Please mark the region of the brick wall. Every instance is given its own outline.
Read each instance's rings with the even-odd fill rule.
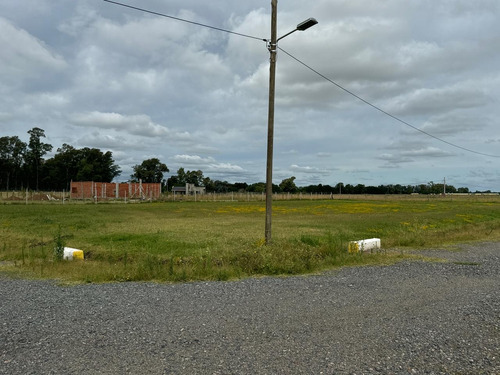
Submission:
[[[70,188],[70,199],[89,199],[97,197],[99,199],[107,199],[122,198],[137,199],[141,198],[148,199],[156,199],[160,197],[161,193],[161,183],[137,183],[133,182],[129,183],[108,183],[88,181],[72,181]]]

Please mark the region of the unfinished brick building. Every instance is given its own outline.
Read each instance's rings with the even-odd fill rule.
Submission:
[[[77,182],[71,181],[70,192],[70,199],[143,199],[158,199],[161,195],[161,183],[156,183],[129,182],[127,183],[111,183],[88,181],[81,181]]]

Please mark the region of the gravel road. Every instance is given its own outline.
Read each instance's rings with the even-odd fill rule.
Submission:
[[[208,282],[177,284],[131,283],[62,287],[51,282],[10,279],[0,274],[0,374],[500,374],[500,243],[461,245],[459,251],[422,251],[425,255],[446,258],[447,262],[406,261],[393,266],[348,268],[315,276],[280,278],[259,278],[233,282]]]

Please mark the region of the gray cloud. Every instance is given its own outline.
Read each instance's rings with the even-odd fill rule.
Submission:
[[[27,141],[27,131],[35,125],[43,128],[56,149],[64,142],[80,147],[97,147],[112,151],[127,177],[132,166],[149,157],[159,157],[170,166],[201,169],[210,177],[229,180],[264,181],[265,173],[269,71],[269,54],[263,41],[239,37],[132,10],[101,1],[3,0],[0,5],[0,135],[17,135]],[[304,32],[297,32],[280,41],[280,47],[352,92],[424,131],[458,145],[489,154],[498,154],[498,131],[495,119],[499,117],[500,53],[495,47],[500,41],[500,5],[497,1],[405,2],[390,0],[382,2],[319,0],[310,3],[294,0],[279,3],[278,29],[281,36],[305,18],[316,17],[320,24]],[[500,190],[496,160],[459,150],[397,122],[354,98],[279,51],[277,65],[275,129],[275,182],[295,174],[299,184],[368,181],[373,184],[436,180],[444,176]],[[224,0],[201,2],[194,0],[150,1],[130,0],[126,3],[263,38],[270,37],[270,7],[267,1],[237,3]],[[482,176],[471,173],[481,168]]]
[[[304,166],[294,165],[296,164],[290,166],[290,170],[293,172],[303,173],[310,174],[316,174],[327,175],[331,173],[331,172],[325,169],[317,168],[318,167]]]
[[[392,106],[388,108],[393,113],[402,115],[424,113],[432,114],[459,109],[465,109],[485,106],[491,100],[489,96],[476,82],[464,82],[450,87],[420,89],[398,98]]]
[[[39,89],[41,84],[49,84],[48,79],[56,79],[56,74],[63,72],[67,68],[67,64],[63,57],[53,51],[42,41],[38,39],[24,30],[17,27],[11,22],[4,18],[0,17],[0,44],[2,51],[0,58],[0,85],[6,88],[17,90],[18,89],[26,88],[30,90]]]

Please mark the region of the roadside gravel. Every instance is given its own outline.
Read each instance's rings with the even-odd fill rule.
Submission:
[[[208,282],[177,284],[127,283],[63,287],[47,281],[14,280],[0,274],[0,374],[500,374],[500,243],[461,245],[458,251],[428,250],[418,253],[449,260],[445,262],[406,261],[392,266],[347,268],[314,276],[279,278],[256,278],[233,282]]]

